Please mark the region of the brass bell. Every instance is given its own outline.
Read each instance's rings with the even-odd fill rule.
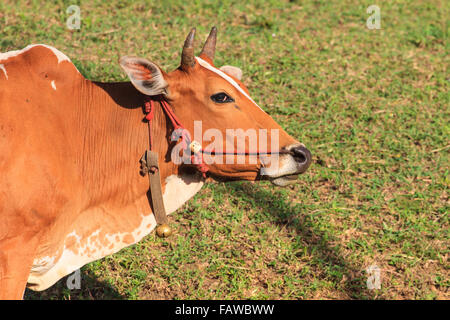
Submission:
[[[167,224],[162,224],[157,226],[156,231],[157,236],[161,238],[166,238],[172,235],[172,231],[171,227]]]

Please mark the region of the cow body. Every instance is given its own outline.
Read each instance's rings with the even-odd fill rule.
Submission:
[[[139,175],[139,159],[148,147],[148,129],[143,123],[142,107],[146,98],[129,83],[95,83],[84,78],[66,56],[55,49],[37,44],[9,54],[0,54],[0,133],[0,286],[5,277],[13,277],[12,281],[24,281],[23,274],[29,272],[28,282],[30,287],[36,290],[46,289],[62,277],[91,261],[104,257],[138,241],[153,230],[156,224],[147,198],[148,180]],[[182,174],[171,162],[165,161],[166,154],[160,152],[161,176],[165,204],[168,214],[174,211],[197,192],[204,183],[198,173]],[[166,127],[166,119],[160,111],[155,114],[154,142],[158,150],[167,150]],[[9,296],[9,292],[1,292],[0,297]]]
[[[194,27],[187,37],[182,50],[180,67],[169,73],[164,72],[158,65],[143,58],[124,56],[119,63],[132,82],[114,83],[93,82],[84,78],[66,56],[54,48],[44,45],[31,45],[22,50],[0,53],[0,298],[21,298],[26,285],[35,290],[44,290],[66,275],[87,263],[113,253],[140,240],[155,228],[156,222],[149,203],[148,179],[140,175],[139,160],[151,142],[152,150],[158,153],[164,206],[167,214],[172,213],[199,191],[207,180],[258,180],[264,178],[279,186],[291,184],[307,169],[312,156],[305,146],[290,136],[266,113],[257,105],[240,79],[242,75],[240,68],[229,66],[217,68],[213,64],[217,29],[213,27],[199,56],[194,56]],[[143,107],[150,98],[170,105],[170,111],[155,108],[151,126],[151,134],[144,118]],[[189,145],[172,141],[174,128],[183,128],[185,134],[199,132],[201,140]],[[202,159],[209,147],[214,149],[214,161],[197,163],[175,161],[180,150],[189,155],[184,159]],[[256,161],[250,161],[250,155],[258,155]],[[205,146],[203,137],[213,143]],[[239,132],[237,138],[227,132]],[[174,121],[174,114],[181,122]],[[227,146],[223,153],[220,146]]]

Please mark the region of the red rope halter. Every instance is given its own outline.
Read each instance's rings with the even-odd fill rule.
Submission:
[[[206,174],[209,170],[209,168],[203,160],[203,154],[216,155],[247,155],[280,154],[291,154],[291,152],[287,150],[282,150],[275,152],[251,152],[247,151],[241,152],[217,152],[213,150],[207,151],[202,148],[198,152],[191,155],[191,163],[201,172],[203,177],[206,178]],[[165,113],[168,117],[174,127],[174,131],[178,131],[181,132],[180,136],[183,149],[185,150],[189,147],[188,140],[190,144],[190,138],[189,133],[176,116],[169,104],[164,100],[160,100],[160,103]],[[144,117],[148,120],[149,128],[149,136],[150,151],[152,148],[153,144],[151,132],[151,127],[154,116],[154,100],[150,100],[145,103],[145,110],[146,116]]]
[[[180,130],[182,135],[180,135],[182,147],[185,151],[188,148],[189,134],[185,127],[184,127],[176,116],[169,104],[165,100],[161,100],[160,103],[164,111],[168,117],[174,127],[174,131]],[[195,165],[198,170],[202,173],[203,178],[206,178],[206,174],[209,170],[209,167],[204,163],[203,158],[203,152],[201,151],[196,154],[191,154],[191,163]],[[152,121],[154,117],[154,102],[155,101],[151,100],[145,103],[145,111],[146,115],[145,117],[149,124],[150,146],[151,151],[153,144],[151,133],[151,127]]]

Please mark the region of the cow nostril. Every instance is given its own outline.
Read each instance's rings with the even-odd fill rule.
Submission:
[[[302,146],[301,146],[291,149],[291,151],[296,162],[302,165],[309,163],[311,159],[311,154],[309,151],[309,150]]]
[[[303,152],[295,150],[294,153],[294,158],[296,161],[297,162],[301,164],[305,163],[307,160],[306,154]]]

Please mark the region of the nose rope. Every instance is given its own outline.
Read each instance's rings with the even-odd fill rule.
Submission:
[[[191,156],[191,163],[195,165],[198,171],[202,173],[203,178],[206,178],[206,174],[209,170],[208,165],[204,162],[203,157],[204,154],[211,155],[236,155],[253,156],[279,154],[294,154],[288,150],[284,150],[265,152],[253,152],[246,150],[242,152],[218,152],[213,149],[211,150],[205,150],[195,141],[191,142],[189,133],[185,127],[181,123],[170,106],[168,102],[163,99],[159,101],[163,110],[171,122],[174,128],[172,135],[176,132],[179,137],[183,150],[186,150],[189,146],[193,154]],[[145,103],[144,109],[146,114],[145,118],[148,122],[149,132],[149,144],[151,151],[153,146],[152,135],[152,122],[155,113],[154,100],[151,99]]]

